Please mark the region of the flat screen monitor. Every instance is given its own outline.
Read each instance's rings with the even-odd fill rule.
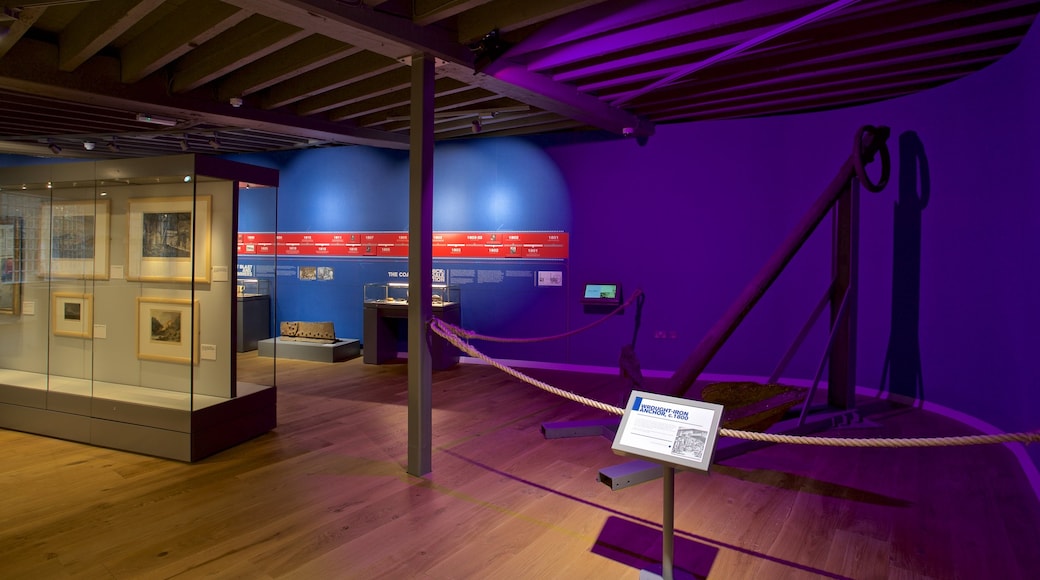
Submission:
[[[621,285],[616,283],[585,283],[582,301],[585,304],[611,306],[618,306],[621,302]]]

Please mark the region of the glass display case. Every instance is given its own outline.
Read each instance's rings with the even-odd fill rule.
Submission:
[[[239,278],[236,284],[238,297],[268,296],[271,294],[270,289],[270,280],[266,279],[248,278]]]
[[[239,381],[234,300],[236,285],[229,273],[234,272],[237,226],[233,221],[240,195],[250,194],[240,184],[277,190],[276,171],[197,155],[0,167],[0,346],[0,427],[191,462],[273,429],[275,416],[274,368],[252,368],[247,381]]]
[[[364,340],[363,359],[366,364],[383,364],[403,360],[402,354],[407,348],[408,282],[388,282],[364,284],[363,325]],[[461,325],[460,290],[458,286],[442,284],[432,284],[432,308],[434,316],[453,325]],[[434,336],[430,346],[433,368],[439,370],[453,367],[459,363],[459,351],[439,336]]]
[[[408,282],[388,282],[386,283],[369,283],[364,285],[364,299],[366,303],[397,304],[408,304]],[[432,284],[432,302],[434,306],[442,306],[460,303],[460,290],[458,286],[442,284]]]

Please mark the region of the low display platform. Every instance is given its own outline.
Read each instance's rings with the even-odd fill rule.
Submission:
[[[0,428],[9,429],[188,462],[197,461],[272,430],[276,423],[276,391],[274,387],[237,382],[237,397],[224,398],[82,379],[0,369]]]
[[[258,340],[258,356],[274,357],[277,349],[277,355],[284,358],[320,362],[339,362],[358,357],[361,352],[359,339],[338,338],[336,342],[327,344],[284,340],[280,337]]]

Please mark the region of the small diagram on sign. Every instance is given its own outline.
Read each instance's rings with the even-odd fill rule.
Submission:
[[[705,431],[697,429],[679,429],[676,434],[672,447],[672,454],[690,458],[696,461],[702,460],[705,450],[708,433]]]

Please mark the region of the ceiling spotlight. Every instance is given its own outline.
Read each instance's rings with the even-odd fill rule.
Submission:
[[[176,126],[179,122],[177,119],[140,113],[136,116],[136,121],[165,126]]]
[[[242,106],[243,104],[243,99],[240,97],[231,97],[229,100],[230,105],[233,107],[238,108]]]
[[[85,150],[90,151],[94,150],[96,143],[92,141],[83,141],[83,146]]]
[[[52,143],[51,142],[48,146],[50,150],[51,150],[53,154],[57,155],[61,153],[62,149],[59,145]]]
[[[180,141],[180,149],[183,151],[188,151],[189,147],[188,139],[187,135],[184,135]]]
[[[220,148],[220,143],[216,136],[214,135],[208,142],[209,145],[215,150]]]
[[[106,146],[110,151],[115,153],[120,151],[120,149],[114,138],[112,140],[108,142]]]
[[[473,120],[471,124],[471,132],[475,134],[482,132],[482,125],[479,118]]]

